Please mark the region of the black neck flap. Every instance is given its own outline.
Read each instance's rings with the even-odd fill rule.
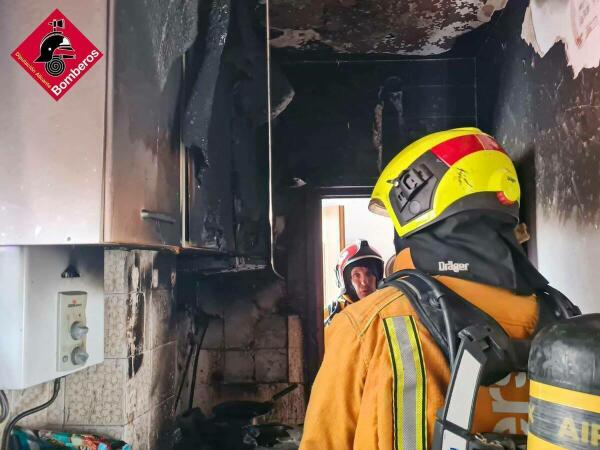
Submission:
[[[482,283],[506,289],[520,295],[530,295],[548,285],[548,281],[541,275],[528,259],[523,249],[514,236],[514,221],[507,216],[486,211],[468,211],[454,215],[403,240],[403,244],[410,248],[413,262],[416,268],[432,275],[445,275]]]

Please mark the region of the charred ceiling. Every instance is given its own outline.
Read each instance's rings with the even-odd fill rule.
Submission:
[[[328,48],[337,53],[356,54],[436,55],[450,50],[456,38],[490,21],[494,11],[504,8],[507,0],[410,0],[406,1],[390,0],[270,0],[272,37],[271,42],[272,47],[279,48],[310,50]]]

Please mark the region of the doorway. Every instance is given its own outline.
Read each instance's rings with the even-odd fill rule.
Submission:
[[[386,263],[395,255],[393,225],[390,219],[368,212],[369,197],[339,198],[325,198],[321,200],[322,232],[322,280],[323,304],[319,305],[324,309],[339,296],[340,288],[337,283],[335,272],[335,267],[341,250],[358,239],[364,239],[368,241],[370,246],[379,252]]]

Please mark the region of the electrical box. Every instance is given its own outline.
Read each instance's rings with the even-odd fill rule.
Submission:
[[[101,362],[104,358],[104,252],[102,247],[40,246],[14,247],[0,247],[0,389],[21,389],[57,378]]]

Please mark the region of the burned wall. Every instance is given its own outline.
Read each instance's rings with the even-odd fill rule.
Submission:
[[[298,388],[278,401],[271,413],[260,419],[266,422],[279,422],[287,424],[303,423],[305,410],[304,367],[304,339],[302,324],[296,308],[289,300],[285,282],[276,278],[269,270],[243,273],[218,274],[207,276],[191,276],[181,280],[180,292],[186,296],[193,296],[188,303],[195,305],[192,315],[198,317],[200,322],[206,321],[206,333],[202,341],[195,384],[193,405],[201,410],[205,416],[210,416],[213,407],[222,402],[242,400],[265,402],[270,401],[272,396],[293,383],[299,384]]]
[[[476,124],[474,60],[468,59],[439,59],[435,60],[296,62],[283,64],[283,69],[296,93],[295,98],[275,123],[273,140],[276,181],[279,189],[294,185],[299,178],[311,186],[369,186],[374,184],[382,167],[401,149],[412,141],[426,134],[444,129]]]
[[[482,129],[495,135],[516,160],[524,190],[525,219],[529,222],[535,242],[533,252],[540,269],[555,286],[561,289],[587,311],[600,310],[600,302],[596,299],[597,283],[594,267],[600,256],[600,241],[597,237],[600,220],[600,137],[600,70],[596,68],[584,69],[575,77],[572,67],[568,67],[564,43],[556,43],[542,59],[520,36],[528,2],[511,1],[495,25],[477,57],[477,102],[479,123]]]
[[[186,55],[183,130],[182,140],[188,154],[187,183],[188,208],[185,238],[191,246],[231,254],[249,256],[263,256],[268,253],[267,182],[268,165],[265,139],[267,116],[266,50],[259,20],[260,10],[255,0],[216,0],[212,2],[203,2],[200,9],[200,34]],[[288,98],[294,93],[283,83],[280,90],[274,90],[274,98],[279,91],[282,98]]]

